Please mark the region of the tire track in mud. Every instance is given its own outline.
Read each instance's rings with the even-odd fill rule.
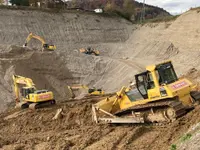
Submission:
[[[94,124],[94,126],[87,130],[87,134],[83,133],[85,134],[81,135],[82,138],[79,139],[77,143],[80,143],[72,147],[72,149],[76,150],[79,149],[90,149],[91,146],[101,140],[101,138],[106,136],[113,132],[114,132],[115,129],[113,128],[108,128],[105,126],[97,126],[97,128]]]
[[[125,64],[132,68],[137,69],[139,71],[144,71],[145,67],[137,62],[130,60],[127,59],[113,58],[107,56],[103,56],[103,58],[107,58],[111,60],[115,60]]]
[[[118,150],[131,149],[132,145],[137,139],[141,137],[145,134],[151,131],[151,129],[147,127],[141,126],[137,127],[115,127],[114,130],[105,136],[102,136],[100,139],[84,149],[88,150],[92,150],[95,149],[99,150],[103,149],[112,150]],[[134,143],[133,147],[135,145]]]
[[[115,145],[117,145],[123,138],[126,134],[129,129],[130,128],[123,128],[123,129],[119,127],[114,127],[114,130],[113,130],[109,133],[104,136],[100,136],[102,137],[96,142],[95,142],[91,145],[85,148],[85,150],[95,150],[93,149],[99,150],[104,149],[111,150],[115,149]]]
[[[121,150],[126,149],[128,149],[130,144],[131,144],[140,137],[141,137],[145,134],[149,132],[151,130],[147,127],[143,126],[138,126],[140,127],[133,127],[129,130],[127,134],[119,144],[116,148]]]
[[[133,61],[129,60],[127,60],[119,59],[119,61],[124,63],[133,68],[137,68],[139,72],[140,71],[144,71],[145,68],[139,64]]]

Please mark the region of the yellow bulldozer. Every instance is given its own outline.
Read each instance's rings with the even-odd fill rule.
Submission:
[[[42,43],[42,51],[45,51],[43,50],[48,51],[52,51],[56,50],[56,46],[52,44],[47,44],[43,38],[37,35],[33,35],[33,33],[30,33],[26,39],[25,43],[24,43],[23,47],[27,47],[27,46],[29,42],[32,38],[38,40]]]
[[[23,108],[21,109],[28,108],[35,109],[46,106],[55,104],[55,100],[54,97],[53,92],[46,90],[47,89],[41,90],[37,90],[34,83],[33,83],[32,79],[17,75],[13,75],[14,89],[15,94],[16,98],[16,107],[19,108]],[[21,93],[22,99],[20,99],[20,91]],[[20,88],[21,86],[21,90]]]
[[[93,120],[97,123],[103,122],[104,123],[162,123],[171,122],[175,120],[179,117],[185,114],[188,110],[193,108],[196,102],[200,96],[198,92],[195,92],[196,86],[187,79],[185,78],[178,78],[175,71],[171,61],[167,61],[156,65],[147,66],[145,71],[141,73],[135,75],[135,88],[126,87],[122,87],[115,95],[102,100],[92,106]]]

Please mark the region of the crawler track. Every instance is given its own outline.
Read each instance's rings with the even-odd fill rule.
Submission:
[[[186,113],[186,109],[180,101],[174,100],[165,100],[165,101],[150,103],[142,105],[135,106],[128,109],[117,112],[115,115],[120,117],[127,116],[137,116],[143,117],[145,122],[150,123],[161,123],[172,122]]]

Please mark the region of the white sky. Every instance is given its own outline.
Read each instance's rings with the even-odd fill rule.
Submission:
[[[147,4],[148,4],[156,6],[163,8],[172,14],[179,14],[184,12],[188,10],[192,7],[196,7],[200,6],[200,0],[145,0],[145,2]],[[137,0],[135,1],[142,2],[144,1],[144,0]]]

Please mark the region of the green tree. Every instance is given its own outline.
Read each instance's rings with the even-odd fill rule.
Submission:
[[[71,7],[74,8],[78,7],[78,3],[77,0],[72,0],[71,3]]]
[[[104,8],[104,11],[109,12],[114,12],[118,11],[118,7],[115,3],[115,2],[110,0],[110,1],[107,2]]]
[[[131,16],[135,14],[135,5],[133,4],[135,4],[133,0],[124,0],[123,7],[123,11],[126,16],[130,19]]]
[[[135,9],[134,2],[131,0],[124,0],[123,7],[124,9],[127,13],[134,14]]]
[[[29,6],[29,0],[10,0],[10,2],[12,5],[23,6]]]

